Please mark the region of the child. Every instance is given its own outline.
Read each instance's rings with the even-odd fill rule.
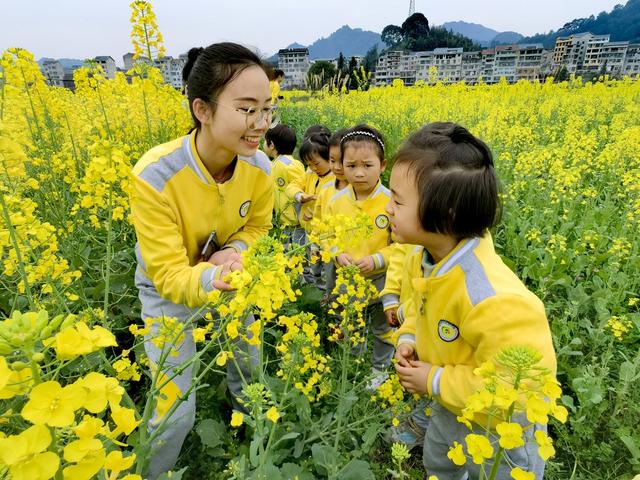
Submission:
[[[423,462],[429,475],[435,475],[441,480],[462,478],[466,474],[471,478],[478,478],[480,466],[469,461],[462,467],[455,466],[447,457],[448,448],[456,441],[463,445],[469,430],[456,420],[469,396],[481,388],[482,382],[472,371],[505,347],[511,345],[527,345],[542,353],[541,365],[555,374],[556,362],[551,336],[543,305],[502,261],[495,251],[488,231],[499,218],[498,182],[489,148],[465,129],[452,123],[432,123],[417,131],[396,155],[390,182],[392,197],[387,207],[396,241],[423,246],[410,257],[413,291],[412,300],[400,307],[407,317],[398,332],[397,361],[396,369],[401,383],[408,392],[434,397],[431,416],[413,414],[414,422],[426,429],[423,447]],[[537,479],[542,479],[544,464],[535,451],[534,431],[546,427],[536,425],[526,431],[529,442],[523,447],[506,450],[509,461],[503,460],[499,466],[498,479],[511,479],[509,462],[534,473]],[[473,433],[483,433],[477,425]]]
[[[309,166],[303,176],[291,182],[285,191],[288,198],[295,201],[300,224],[307,232],[310,227],[310,223],[313,217],[313,213],[318,192],[325,185],[333,182],[335,178],[331,172],[329,161],[329,135],[325,133],[311,133],[303,142],[299,150],[300,158]],[[307,283],[311,283],[322,289],[325,284],[321,280],[321,264],[316,263],[305,269],[304,278]]]
[[[340,143],[343,136],[349,129],[340,129],[333,134],[329,139],[329,161],[331,170],[335,177],[335,181],[326,183],[320,190],[317,196],[313,216],[316,219],[321,219],[323,208],[326,209],[326,205],[333,196],[348,185],[343,169]],[[323,264],[324,275],[326,280],[325,293],[322,303],[327,304],[335,285],[335,266],[333,262]]]
[[[345,176],[349,184],[346,188],[336,193],[327,204],[326,215],[342,214],[352,216],[364,211],[371,219],[374,230],[369,238],[357,247],[344,252],[338,252],[335,259],[337,266],[357,265],[364,276],[368,277],[380,292],[385,282],[385,273],[392,248],[389,227],[389,219],[383,210],[390,197],[389,190],[380,183],[380,176],[385,166],[383,137],[378,131],[366,125],[358,125],[344,134],[340,143]],[[376,300],[367,307],[371,329],[375,337],[372,357],[373,377],[367,387],[375,390],[388,376],[386,370],[390,364],[394,349],[392,340],[393,330],[387,323],[380,301]],[[363,353],[365,345],[362,346],[359,353]]]
[[[304,168],[302,163],[292,157],[297,142],[295,130],[286,125],[280,124],[266,132],[265,139],[264,152],[273,160],[271,164],[271,174],[275,187],[274,212],[275,210],[274,224],[277,220],[278,226],[282,227],[289,243],[302,244],[304,237],[304,231],[300,226],[298,219],[298,213],[295,207],[295,202],[288,198],[285,192],[286,188],[292,181],[297,180],[304,175]]]

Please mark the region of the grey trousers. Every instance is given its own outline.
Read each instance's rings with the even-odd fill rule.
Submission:
[[[456,441],[461,444],[466,452],[467,448],[465,440],[466,435],[472,433],[484,435],[485,431],[474,425],[473,433],[465,425],[457,421],[456,416],[436,401],[426,402],[420,402],[412,414],[415,423],[425,429],[425,438],[423,448],[423,463],[429,475],[435,475],[440,480],[461,480],[465,479],[474,480],[480,477],[480,469],[484,468],[487,476],[492,468],[492,462],[486,462],[481,467],[468,458],[466,464],[462,466],[455,465],[447,456],[449,449]],[[525,446],[513,449],[505,450],[496,476],[496,480],[512,480],[510,473],[512,468],[519,467],[524,470],[535,473],[536,480],[543,480],[545,463],[538,454],[538,448],[534,438],[534,432],[538,430],[546,431],[546,425],[537,424],[525,431]],[[498,436],[492,434],[490,440],[497,452]],[[431,415],[427,417],[424,411],[425,406],[431,406]],[[524,426],[529,424],[524,419],[513,421],[520,423]]]
[[[152,480],[174,467],[185,439],[194,426],[195,420],[196,396],[195,390],[190,393],[187,398],[182,398],[191,387],[197,365],[191,364],[186,368],[182,365],[196,354],[196,349],[191,327],[184,329],[184,337],[178,345],[172,345],[174,355],[167,353],[161,369],[162,374],[158,386],[170,380],[161,392],[154,414],[149,424],[149,433],[153,434],[167,415],[171,416],[164,424],[163,429],[154,440],[147,473],[145,477]],[[248,345],[238,337],[234,350],[234,356],[238,365],[232,360],[227,361],[227,383],[234,409],[244,411],[239,401],[245,381],[250,384],[253,365],[258,363],[258,347]],[[144,275],[137,270],[136,281],[142,306],[142,319],[163,317],[173,317],[182,322],[189,320],[197,310],[170,302],[160,297],[156,289]],[[157,365],[163,353],[163,346],[156,346],[151,340],[158,332],[158,324],[154,325],[145,339],[144,347],[148,358],[153,365]],[[252,314],[245,319],[245,326],[256,321]],[[182,400],[173,411],[171,406],[178,400]],[[202,315],[208,312],[203,310]]]

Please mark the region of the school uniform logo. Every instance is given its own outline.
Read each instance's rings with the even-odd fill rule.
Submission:
[[[386,229],[389,225],[389,219],[385,214],[381,214],[376,217],[375,222],[376,226],[381,229]]]
[[[457,326],[446,320],[441,319],[438,324],[438,334],[441,340],[448,342],[452,342],[459,337],[459,330]]]
[[[241,205],[239,210],[239,214],[241,217],[245,217],[247,214],[248,213],[251,202],[249,199],[248,201],[246,201]]]
[[[285,185],[285,179],[282,177],[278,177],[276,181],[277,185],[280,187],[284,187]]]

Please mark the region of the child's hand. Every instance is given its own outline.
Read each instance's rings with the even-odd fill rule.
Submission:
[[[410,361],[414,359],[415,349],[413,345],[407,343],[403,343],[398,346],[396,350],[395,357],[399,365],[406,367],[410,367]]]
[[[397,316],[398,307],[396,306],[388,309],[384,311],[389,326],[393,327],[397,327],[401,324],[400,323]]]
[[[299,196],[300,203],[306,203],[310,201],[316,200],[316,196],[314,195],[306,194],[304,193]]]
[[[397,364],[395,366],[397,372],[402,386],[410,393],[415,393],[421,395],[426,395],[428,392],[427,384],[430,371],[432,367],[430,363],[418,361],[411,361],[409,367],[404,367]]]
[[[354,263],[353,259],[349,254],[345,253],[342,253],[337,256],[337,262],[339,266],[346,266],[351,265]]]
[[[375,263],[372,256],[369,255],[358,260],[354,263],[361,269],[359,270],[363,273],[369,273],[375,270]]]

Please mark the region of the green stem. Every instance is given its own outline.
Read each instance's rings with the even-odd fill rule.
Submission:
[[[3,214],[6,226],[9,231],[10,237],[14,248],[16,252],[16,256],[18,261],[18,269],[22,278],[31,310],[36,311],[36,306],[31,291],[24,265],[16,232],[11,220],[7,205],[5,201],[4,193],[0,189],[0,203],[2,206]]]
[[[109,299],[110,279],[112,256],[112,213],[113,191],[111,183],[109,189],[108,206],[107,229],[106,257],[105,262],[104,280],[105,284],[104,288],[103,307],[103,311],[105,322],[107,322],[108,317]],[[109,168],[111,168],[111,157],[109,157]]]

